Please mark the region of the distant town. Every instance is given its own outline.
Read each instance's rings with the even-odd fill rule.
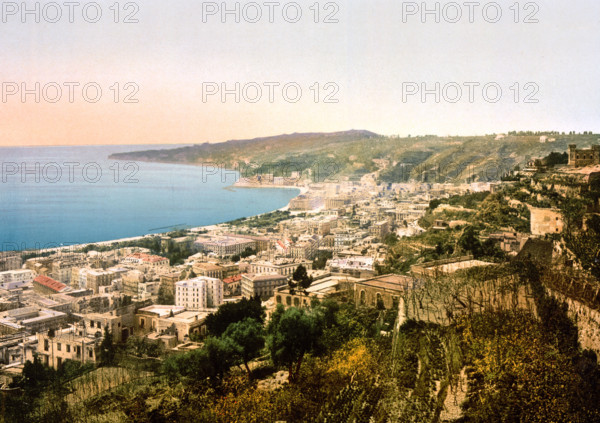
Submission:
[[[542,267],[564,268],[570,279],[546,284],[549,294],[567,302],[570,317],[579,316],[581,347],[600,353],[600,318],[597,294],[598,246],[579,238],[577,224],[591,227],[600,210],[600,145],[583,150],[572,144],[567,151],[529,160],[527,167],[505,174],[502,181],[453,184],[414,182],[381,184],[373,174],[363,175],[360,180],[316,184],[301,171],[284,178],[268,174],[238,182],[238,186],[292,186],[303,192],[282,210],[201,228],[180,228],[171,232],[126,240],[41,251],[7,252],[0,253],[0,380],[7,390],[21,376],[29,361],[60,371],[69,361],[94,366],[106,365],[106,347],[122,346],[124,354],[144,359],[184,354],[203,349],[207,337],[215,334],[210,324],[225,306],[246,301],[258,301],[268,323],[274,315],[290,308],[310,310],[320,303],[332,301],[382,313],[395,312],[392,320],[378,326],[378,334],[391,343],[406,320],[451,326],[460,315],[501,308],[508,303],[524,311],[535,307],[531,288],[518,285],[509,301],[506,293],[489,285],[491,280],[502,280],[491,269],[512,280],[516,273],[505,266],[516,258],[530,260]],[[439,398],[442,416],[448,420],[461,415],[455,395]],[[451,285],[471,272],[483,275],[475,287]],[[275,386],[295,377],[291,369],[282,380],[272,379]],[[452,293],[430,294],[442,286],[452,286]],[[457,379],[466,388],[464,371]],[[576,207],[580,222],[569,207]]]

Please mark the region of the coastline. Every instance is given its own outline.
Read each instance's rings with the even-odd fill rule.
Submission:
[[[28,254],[35,253],[40,254],[56,252],[73,251],[80,250],[90,245],[107,246],[114,244],[141,240],[148,237],[155,236],[164,236],[173,230],[164,232],[143,232],[139,235],[119,238],[78,243],[64,243],[66,244],[50,243],[45,245],[34,245],[30,248],[14,250],[9,250],[22,254]],[[256,214],[256,213],[240,217],[248,219],[277,211],[285,211],[289,210],[289,205],[292,200],[300,195],[306,194],[311,189],[305,185],[293,185],[289,184],[277,185],[270,183],[263,183],[252,181],[242,177],[238,172],[234,180],[230,182],[230,185],[222,188],[228,190],[235,190],[238,188],[278,188],[287,190],[292,189],[298,190],[296,195],[294,196],[282,207]],[[206,225],[189,227],[188,230],[194,231],[213,230],[227,223],[230,219],[226,221],[217,222]],[[166,162],[147,160],[140,160],[145,162],[198,167],[204,165],[197,163],[188,163]],[[112,159],[120,161],[123,159],[117,158]]]
[[[309,187],[304,185],[300,186],[290,185],[282,185],[266,184],[251,182],[240,182],[240,179],[228,188],[263,188],[272,189],[276,188],[287,189],[295,189],[300,191],[296,196],[289,201],[287,205],[281,208],[271,211],[287,211],[289,208],[289,203],[294,199],[301,195],[304,195],[310,191]],[[247,217],[248,218],[259,216],[266,214],[271,212],[269,212]]]
[[[74,251],[82,249],[90,245],[107,246],[123,242],[135,241],[154,236],[164,236],[170,232],[160,232],[158,233],[152,233],[131,237],[122,238],[110,240],[68,245],[50,248],[38,249],[18,250],[14,252],[24,254],[37,252],[41,254],[53,252],[59,252],[67,250],[72,250]],[[246,182],[242,182],[238,181],[223,189],[248,188],[269,188],[292,189],[301,191],[294,197],[291,200],[309,192],[310,188],[306,186],[282,185],[277,185]],[[193,232],[207,230],[213,230],[222,225],[227,224],[227,222],[214,223],[214,224],[192,227],[188,229]],[[283,207],[266,212],[243,217],[246,219],[257,217],[277,211],[287,211],[289,208],[289,203]]]

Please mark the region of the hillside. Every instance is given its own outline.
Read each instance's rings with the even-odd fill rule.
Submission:
[[[495,135],[450,137],[426,136],[400,138],[382,136],[363,129],[330,133],[298,133],[243,140],[232,140],[221,143],[207,143],[166,150],[152,150],[112,154],[110,159],[192,164],[217,163],[225,167],[240,170],[245,174],[272,173],[276,176],[288,176],[291,171],[303,171],[317,179],[320,174],[331,180],[333,175],[357,180],[365,174],[376,172],[381,182],[402,182],[413,180],[434,182],[494,181],[517,166],[524,166],[532,157],[543,157],[554,151],[565,152],[569,144],[574,143],[581,147],[587,147],[598,142],[598,134],[561,134],[553,132],[526,133],[514,133],[501,137]],[[544,136],[553,142],[541,142]]]

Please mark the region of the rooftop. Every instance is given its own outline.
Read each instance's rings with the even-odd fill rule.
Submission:
[[[283,280],[287,279],[287,277],[276,273],[264,274],[254,274],[250,273],[252,274],[248,274],[242,275],[246,278],[252,281],[278,280]]]
[[[51,278],[46,276],[40,275],[34,279],[34,282],[39,284],[45,287],[57,292],[61,292],[63,290],[68,286],[64,284]]]
[[[407,289],[412,286],[413,280],[411,277],[393,274],[389,274],[380,276],[357,283],[377,288],[395,290],[403,290]]]
[[[143,312],[155,314],[161,317],[168,317],[171,313],[179,315],[185,311],[185,306],[165,305],[153,305],[151,306],[145,307],[138,310],[139,312]]]

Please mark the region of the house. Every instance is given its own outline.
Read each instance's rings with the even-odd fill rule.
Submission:
[[[138,310],[135,317],[136,321],[136,333],[146,336],[152,335],[156,338],[157,336],[172,335],[173,339],[180,343],[189,341],[189,336],[193,334],[206,334],[205,318],[210,314],[211,310],[197,311],[186,311],[184,307],[178,306],[153,305]],[[167,346],[175,346],[171,345],[167,341]]]
[[[60,368],[66,360],[73,360],[83,363],[96,363],[102,338],[94,334],[86,335],[76,331],[76,328],[71,328],[64,331],[59,331],[53,335],[50,333],[37,333],[37,346],[35,352],[41,360],[43,364],[56,369]],[[26,359],[33,360],[33,354]]]

